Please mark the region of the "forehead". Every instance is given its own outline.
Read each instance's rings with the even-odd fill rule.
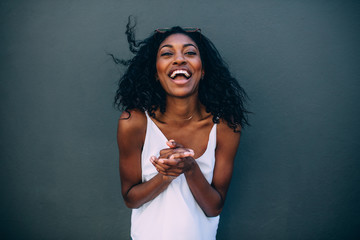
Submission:
[[[186,44],[192,44],[197,47],[196,43],[188,36],[184,34],[180,33],[176,33],[169,36],[160,44],[159,49],[163,46],[165,45],[178,46],[182,46]]]

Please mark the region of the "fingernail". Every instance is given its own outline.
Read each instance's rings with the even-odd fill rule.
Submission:
[[[160,164],[161,163],[164,163],[164,160],[163,159],[159,159]]]

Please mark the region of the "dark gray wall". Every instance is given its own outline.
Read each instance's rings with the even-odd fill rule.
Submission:
[[[123,69],[115,66],[105,52],[111,52],[126,58],[131,56],[128,51],[124,31],[128,15],[132,14],[138,17],[138,38],[144,38],[156,28],[176,25],[201,27],[203,33],[213,41],[251,98],[250,109],[256,113],[251,116],[252,126],[244,131],[236,161],[233,179],[218,231],[218,239],[360,239],[360,194],[359,190],[360,174],[359,152],[360,142],[359,122],[360,60],[360,6],[359,1],[273,1],[269,0],[255,1],[168,1],[164,0],[150,1],[9,1],[1,0],[0,5],[0,77],[1,136],[0,141],[1,170],[0,226],[2,239],[128,239],[130,215],[121,198],[118,171],[118,155],[116,143],[116,130],[119,113],[111,105],[118,77]]]

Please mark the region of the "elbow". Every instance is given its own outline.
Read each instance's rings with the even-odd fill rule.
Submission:
[[[141,207],[142,204],[136,196],[128,190],[129,191],[126,191],[122,192],[122,196],[125,204],[128,208],[132,209],[136,209],[140,207]]]
[[[125,205],[129,208],[132,209],[136,209],[140,207],[141,207],[142,204],[140,204],[135,201],[133,201],[129,199],[124,198]]]
[[[142,205],[137,201],[135,201],[137,200],[132,197],[128,195],[130,194],[123,194],[123,199],[126,206],[131,209],[136,209],[140,207]]]
[[[204,212],[207,217],[214,217],[219,216],[222,211],[222,208],[218,208],[216,209],[212,209],[208,211],[205,212],[204,210]]]
[[[140,207],[141,207],[141,205],[134,203],[126,201],[125,200],[125,204],[128,208],[132,209],[136,209]]]
[[[136,209],[140,207],[141,206],[131,203],[129,203],[125,202],[125,205],[130,209]]]
[[[224,203],[223,199],[220,195],[221,200],[220,198],[219,201],[214,202],[206,208],[203,209],[204,212],[207,217],[215,217],[220,215],[223,209]]]
[[[129,208],[132,209],[136,209],[137,208],[135,204],[131,202],[124,200],[125,205]]]

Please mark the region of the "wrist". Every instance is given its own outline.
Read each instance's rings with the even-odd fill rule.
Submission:
[[[167,184],[169,184],[177,177],[166,175],[164,175],[160,173],[158,174],[162,177],[162,181]]]
[[[192,174],[195,169],[197,165],[197,164],[194,158],[192,157],[188,157],[188,163],[186,168],[185,169],[184,174]]]

